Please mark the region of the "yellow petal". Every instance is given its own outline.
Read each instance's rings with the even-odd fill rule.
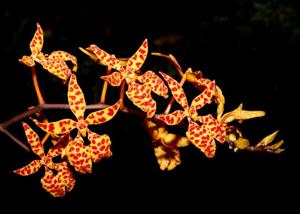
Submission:
[[[27,176],[35,173],[39,170],[42,165],[42,164],[41,160],[35,160],[33,161],[27,165],[19,169],[15,170],[14,169],[14,173],[16,173],[23,176]]]
[[[93,125],[100,124],[104,123],[110,120],[115,116],[118,111],[120,106],[121,100],[118,101],[118,102],[111,106],[106,108],[89,114],[86,119],[85,121],[88,125],[95,124]]]
[[[70,165],[72,165],[75,169],[78,173],[79,172],[83,174],[91,173],[92,171],[92,160],[88,148],[84,146],[84,142],[82,138],[79,133],[73,142],[69,143],[67,147],[65,149],[65,153],[69,161]]]
[[[171,170],[181,163],[179,150],[176,148],[172,149],[162,146],[164,145],[160,145],[156,147],[155,146],[154,150],[156,158],[161,170]]]
[[[169,97],[168,96],[168,89],[163,80],[152,71],[148,71],[144,73],[145,74],[139,76],[138,79],[141,83],[145,84],[149,87],[150,87],[153,92],[160,96],[162,96],[165,98]]]
[[[166,134],[164,138],[162,139],[162,143],[163,142],[165,146],[174,147],[172,148],[177,147],[185,147],[189,145],[190,143],[190,142],[187,137],[178,135],[171,133],[167,133],[169,134]]]
[[[251,119],[253,118],[265,116],[265,112],[263,111],[252,111],[242,110],[242,104],[240,104],[239,107],[234,110],[223,115],[222,119],[222,123],[229,123],[233,121],[234,120],[242,120]]]
[[[39,24],[38,22],[37,24],[37,28],[35,33],[30,43],[30,48],[32,55],[32,56],[36,56],[41,52],[43,45],[44,41],[43,40],[43,31],[40,25]]]
[[[77,127],[77,122],[73,120],[69,119],[64,119],[54,122],[45,123],[41,123],[36,120],[33,120],[41,129],[48,133],[54,134],[55,135],[68,133],[72,130]]]
[[[204,153],[206,157],[211,158],[215,156],[216,149],[216,145],[214,140],[210,135],[208,129],[206,129],[204,125],[200,126],[189,118],[189,125],[188,130],[186,133],[186,135],[191,142],[192,143]]]
[[[18,61],[26,65],[27,66],[31,67],[35,66],[35,64],[34,59],[30,56],[25,56],[27,55],[24,56],[20,59]]]
[[[54,175],[52,171],[50,170],[46,170],[45,173],[44,177],[41,180],[42,187],[54,197],[62,197],[65,195],[66,189],[63,180],[59,179],[60,178],[58,175]]]
[[[33,152],[39,156],[41,158],[45,157],[44,149],[42,143],[41,145],[40,139],[36,132],[33,130],[32,130],[30,126],[25,123],[23,123],[23,128],[24,128],[28,143],[29,143],[31,147]]]
[[[269,135],[263,138],[255,147],[266,146],[272,142],[275,138],[277,135],[279,131],[278,129],[277,131],[276,131]]]
[[[284,144],[284,140],[280,140],[280,141],[275,144],[274,144],[270,146],[272,150],[277,150]]]
[[[142,66],[144,62],[146,59],[148,52],[148,42],[146,38],[134,55],[130,57],[127,63],[126,70],[135,71],[139,70]]]
[[[113,55],[108,54],[108,53],[101,49],[97,46],[93,44],[87,49],[90,51],[94,53],[94,54],[99,60],[98,62],[103,65],[110,67],[121,72],[124,70],[118,59]],[[91,57],[92,59],[95,57]]]
[[[69,82],[68,93],[68,100],[70,107],[71,110],[76,117],[78,121],[79,121],[84,119],[84,114],[86,106],[84,95],[79,85],[78,85],[76,76],[73,73],[72,75]]]
[[[206,89],[199,95],[193,99],[192,103],[191,104],[190,111],[193,109],[193,111],[197,110],[201,108],[207,104],[211,103],[212,101],[212,97],[214,96],[215,90],[215,81],[205,80],[203,80],[203,85],[205,84]],[[191,116],[192,114],[193,116],[194,112],[190,112]]]
[[[163,121],[168,125],[176,125],[180,123],[186,116],[184,111],[180,110],[177,110],[173,112],[173,113],[165,115],[164,114],[158,115],[157,114],[155,118]]]
[[[224,95],[223,94],[221,89],[216,85],[216,93],[215,97],[216,95],[217,109],[217,118],[219,122],[221,121],[221,117],[222,117],[224,111],[225,99]]]
[[[102,158],[106,158],[111,156],[112,154],[111,149],[110,151],[111,141],[108,135],[104,134],[105,135],[99,135],[93,132],[89,132],[88,137],[88,138],[90,142],[89,149],[93,162],[99,162]]]
[[[79,47],[80,50],[87,55],[94,61],[102,65],[103,65],[96,55],[93,53],[89,47],[85,49],[81,47]]]
[[[71,61],[73,65],[72,71],[75,72],[76,72],[78,67],[77,62],[77,58],[74,56],[64,51],[56,51],[52,52],[48,57],[48,60],[65,61]]]
[[[72,73],[70,69],[64,61],[60,60],[52,60],[48,59],[50,60],[43,60],[41,63],[44,69],[45,69],[52,74],[61,79],[66,83],[66,82],[71,75]]]
[[[115,86],[120,86],[124,78],[119,72],[113,72],[112,74],[104,76],[101,76],[101,80],[102,79],[106,81],[112,86],[117,87]]]
[[[172,94],[177,102],[178,103],[182,106],[184,110],[188,110],[189,108],[187,99],[184,91],[180,84],[178,82],[168,75],[162,72],[159,72],[167,82]]]
[[[127,97],[132,101],[134,105],[141,109],[142,111],[147,112],[147,118],[151,118],[155,115],[156,109],[156,102],[151,96],[151,89],[139,84],[134,82],[131,82],[127,85],[129,86],[127,91],[126,92]]]

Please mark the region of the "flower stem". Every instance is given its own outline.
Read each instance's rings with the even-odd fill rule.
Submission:
[[[8,127],[32,115],[33,115],[42,110],[59,109],[69,110],[70,106],[67,104],[49,104],[45,103],[40,105],[35,106],[24,112],[19,114],[8,120],[2,123],[0,123],[0,132],[4,133],[6,135],[10,138],[16,143],[20,146],[27,151],[31,151],[30,148],[25,145],[6,129]],[[123,105],[123,108],[119,110],[124,113],[132,114],[141,117],[146,117],[146,115],[142,112],[131,109]],[[86,106],[86,110],[93,110],[106,108],[110,106],[111,105],[101,104],[92,104]],[[46,135],[43,140],[43,142],[46,141],[49,136]]]
[[[0,124],[0,132],[4,133],[6,135],[14,141],[15,143],[28,152],[30,152],[31,151],[29,147],[24,144],[12,134],[7,130],[8,129],[3,128],[2,124]]]
[[[100,103],[103,104],[105,103],[107,89],[108,85],[108,83],[109,82],[105,81],[104,82],[101,95]],[[106,75],[109,75],[111,71],[111,67],[107,67]]]
[[[38,102],[40,105],[45,103],[45,102],[41,93],[37,78],[35,67],[33,66],[31,69],[32,73],[30,74],[32,74],[32,78],[34,86],[35,91],[38,99]]]

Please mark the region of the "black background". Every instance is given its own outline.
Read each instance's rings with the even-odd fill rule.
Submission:
[[[157,210],[159,205],[166,209],[179,207],[186,209],[198,208],[204,206],[214,209],[207,204],[225,202],[226,206],[233,207],[238,204],[245,208],[261,204],[267,207],[285,206],[290,207],[299,203],[299,145],[296,136],[298,132],[298,80],[299,62],[298,57],[300,42],[299,10],[297,1],[250,1],[213,1],[209,3],[162,4],[161,2],[117,3],[109,4],[86,2],[81,5],[58,6],[54,4],[41,7],[33,6],[4,7],[0,9],[1,37],[0,47],[1,57],[1,108],[0,121],[2,122],[36,104],[35,96],[30,75],[30,70],[16,61],[24,54],[29,54],[28,44],[35,30],[35,23],[39,21],[45,32],[44,52],[49,53],[55,50],[64,50],[76,56],[79,64],[78,81],[86,95],[87,103],[94,103],[98,100],[102,82],[97,79],[106,69],[95,64],[77,48],[94,43],[111,53],[121,57],[128,57],[136,50],[144,39],[148,38],[150,52],[172,53],[184,68],[200,69],[206,77],[215,80],[222,89],[226,99],[225,111],[230,111],[242,102],[246,109],[261,109],[267,112],[267,117],[245,122],[242,126],[243,132],[253,143],[257,142],[264,136],[280,128],[278,139],[284,138],[286,151],[280,155],[258,154],[247,152],[235,153],[226,146],[218,144],[216,157],[208,160],[193,146],[182,149],[182,164],[172,171],[160,171],[153,153],[151,142],[141,125],[141,119],[121,113],[109,123],[99,126],[99,133],[107,133],[111,136],[113,156],[94,165],[92,175],[80,175],[76,172],[77,183],[74,190],[63,198],[57,199],[53,198],[41,188],[39,180],[43,175],[43,169],[33,176],[23,177],[13,174],[13,170],[20,167],[34,159],[34,155],[26,153],[4,135],[0,135],[1,149],[0,163],[1,194],[3,198],[0,203],[13,210],[21,208],[24,210],[38,208],[58,210],[80,209],[113,210],[118,208],[138,211],[137,205],[142,205],[143,210],[150,208]],[[41,86],[47,102],[52,103],[66,102],[66,87],[56,79],[40,68],[38,73]],[[162,59],[149,56],[143,68],[172,72],[170,65]],[[8,129],[21,139],[25,140],[20,122]],[[63,111],[58,113],[50,110],[49,115],[56,119],[71,115]],[[110,89],[112,94],[108,99],[108,103],[114,103],[117,90]]]

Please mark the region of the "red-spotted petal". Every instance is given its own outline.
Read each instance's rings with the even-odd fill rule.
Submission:
[[[27,55],[24,56],[20,59],[18,61],[26,65],[27,66],[31,67],[35,66],[35,64],[34,60],[32,56],[25,56]]]
[[[68,167],[68,166],[67,162],[63,162],[55,164],[54,168],[58,171],[58,174],[57,174],[59,178],[60,179],[62,180],[66,188],[67,193],[68,192],[72,190],[74,188],[76,181],[71,171]]]
[[[180,123],[183,119],[186,116],[184,111],[180,110],[177,110],[173,112],[173,113],[165,115],[161,114],[162,115],[157,115],[156,118],[161,120],[165,122],[168,125],[176,125]]]
[[[121,74],[122,73],[117,72],[113,72],[112,74],[104,76],[101,76],[102,79],[106,81],[112,86],[117,87],[115,86],[120,86],[121,83],[124,78]]]
[[[201,116],[201,119],[203,124],[209,131],[211,136],[212,136],[217,140],[222,143],[226,142],[225,141],[226,133],[226,129],[224,124],[219,123],[217,119],[215,119],[210,113],[209,115],[203,116]]]
[[[209,104],[212,102],[212,97],[214,96],[215,92],[215,81],[211,81],[207,79],[202,79],[203,84],[206,88],[201,94],[194,98],[191,104],[191,108],[195,108],[197,110],[203,107],[204,105]]]
[[[40,139],[36,132],[32,130],[30,126],[28,124],[24,123],[23,122],[23,127],[25,131],[25,134],[27,138],[27,140],[31,147],[33,152],[39,156],[41,158],[45,157],[44,149],[42,143],[41,145]]]
[[[88,137],[88,138],[90,142],[89,149],[93,162],[99,162],[102,158],[106,158],[111,156],[112,154],[111,149],[110,151],[111,141],[108,135],[104,134],[105,135],[99,135],[93,132],[89,132]]]
[[[132,101],[134,105],[141,109],[142,111],[147,112],[147,118],[151,118],[155,115],[156,109],[156,104],[155,100],[151,97],[151,89],[149,88],[134,82],[130,82],[128,85],[128,89],[126,92],[127,97]]]
[[[47,60],[42,60],[41,63],[44,69],[46,70],[57,77],[61,79],[66,83],[67,79],[71,76],[72,73],[70,69],[67,65],[65,61],[61,60],[58,60],[51,59]]]
[[[64,147],[60,144],[56,144],[56,145],[51,147],[48,152],[47,155],[47,157],[52,158],[56,157],[62,154]]]
[[[159,72],[167,82],[172,94],[177,102],[178,103],[182,106],[184,110],[188,110],[189,108],[187,99],[185,93],[183,89],[178,82],[168,75],[162,72]]]
[[[72,74],[69,82],[68,93],[68,100],[70,107],[71,110],[76,117],[78,121],[84,119],[84,114],[86,106],[84,95],[79,85],[78,85],[76,76],[73,74]]]
[[[191,142],[204,153],[206,157],[210,158],[214,157],[216,149],[216,145],[214,139],[210,136],[209,131],[204,125],[201,126],[194,122],[189,118],[188,117],[189,125],[188,130],[186,133],[186,135]]]
[[[104,123],[112,119],[116,114],[117,113],[120,106],[121,100],[118,101],[118,102],[111,106],[89,114],[86,118],[85,122],[89,125],[94,124],[94,125],[99,124],[100,124]]]
[[[77,127],[77,122],[71,119],[63,119],[55,122],[41,123],[36,120],[33,120],[41,129],[48,133],[54,134],[55,135],[68,133],[72,130]]]
[[[83,174],[90,173],[91,173],[92,169],[92,162],[88,148],[84,146],[84,142],[80,134],[79,133],[72,143],[69,143],[67,147],[65,148],[65,152],[69,161],[69,162],[75,169],[77,171]]]
[[[89,50],[93,52],[97,57],[100,61],[100,63],[106,66],[108,66],[114,69],[122,72],[124,70],[119,61],[114,55],[111,55],[106,52],[95,45],[93,43],[91,46],[90,44]]]
[[[169,97],[168,96],[168,89],[163,80],[152,71],[148,71],[138,77],[138,79],[141,83],[145,84],[150,87],[153,92],[160,96],[162,96],[165,98]]]
[[[30,48],[32,55],[32,56],[36,56],[41,52],[43,45],[44,41],[43,40],[43,31],[40,25],[39,24],[38,22],[37,25],[37,29],[30,43]]]
[[[142,66],[147,56],[148,52],[148,42],[146,38],[134,55],[130,57],[127,63],[126,70],[131,71],[135,71],[139,70]]]
[[[72,71],[77,71],[78,66],[77,62],[77,58],[74,56],[64,51],[56,51],[52,52],[48,57],[48,60],[63,61],[71,61],[73,65]]]
[[[42,165],[42,161],[40,160],[35,160],[33,161],[27,165],[19,169],[13,171],[16,173],[23,176],[27,176],[35,173],[39,170]]]
[[[62,197],[64,196],[66,192],[66,188],[62,179],[59,178],[61,177],[57,175],[59,174],[54,175],[52,171],[48,169],[48,170],[45,171],[45,174],[43,178],[41,179],[42,187],[53,196],[56,197]]]

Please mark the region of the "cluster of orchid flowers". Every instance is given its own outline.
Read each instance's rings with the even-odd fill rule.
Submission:
[[[42,141],[34,130],[27,124],[23,122],[25,134],[33,152],[40,158],[13,172],[25,176],[36,173],[43,165],[45,169],[45,174],[41,180],[42,187],[52,195],[59,198],[74,188],[75,180],[70,165],[78,172],[84,174],[92,172],[92,162],[97,163],[103,158],[109,158],[112,154],[110,149],[111,143],[110,137],[105,134],[100,135],[90,130],[89,125],[98,125],[110,121],[120,110],[129,109],[124,104],[124,92],[134,105],[145,113],[144,125],[153,143],[154,152],[161,170],[171,170],[181,163],[179,148],[187,146],[191,144],[197,147],[206,157],[211,158],[215,156],[216,148],[215,140],[221,143],[227,142],[233,150],[243,149],[254,151],[265,151],[275,153],[282,152],[281,146],[283,141],[270,145],[275,138],[278,131],[264,138],[255,146],[251,146],[248,140],[242,136],[241,131],[236,127],[228,124],[235,120],[242,121],[248,119],[265,116],[265,111],[251,111],[243,110],[242,105],[234,110],[224,114],[225,99],[221,90],[214,81],[204,78],[200,71],[193,71],[190,67],[184,73],[174,56],[154,52],[153,55],[168,59],[176,68],[181,78],[180,82],[163,72],[159,72],[161,77],[151,70],[141,73],[141,68],[148,54],[148,40],[144,41],[137,51],[129,58],[118,58],[114,55],[110,54],[93,44],[86,48],[79,49],[99,64],[107,67],[106,75],[100,77],[104,82],[100,103],[105,105],[105,96],[108,84],[114,87],[121,87],[119,100],[114,104],[91,113],[85,117],[86,105],[84,94],[79,85],[76,76],[73,72],[77,71],[77,59],[72,55],[63,51],[55,51],[48,55],[42,53],[43,41],[43,30],[37,23],[37,29],[30,43],[31,55],[22,57],[19,61],[32,68],[34,67],[36,62],[51,73],[61,79],[68,84],[68,91],[67,95],[69,107],[76,119],[62,119],[51,123],[39,113],[36,118],[30,118],[38,127],[47,133]],[[172,96],[165,111],[157,115],[157,104],[151,95],[151,91],[167,100],[169,94],[169,89]],[[187,82],[193,84],[200,92],[189,105],[183,86]],[[188,121],[186,136],[183,136],[168,132],[168,126],[183,126],[184,117]],[[200,115],[198,110],[211,103],[215,102],[217,106],[216,117],[211,114],[205,115]],[[52,147],[45,153],[44,144],[51,135],[52,139]],[[172,106],[175,101],[181,106],[183,110],[176,110],[170,113]],[[72,71],[65,62],[70,60],[73,64]],[[54,162],[53,158],[61,156],[61,162]],[[71,132],[76,129],[78,134],[73,138]],[[43,100],[38,92],[39,104],[43,104]],[[40,91],[35,81],[36,91]],[[89,143],[84,143],[86,137]]]

